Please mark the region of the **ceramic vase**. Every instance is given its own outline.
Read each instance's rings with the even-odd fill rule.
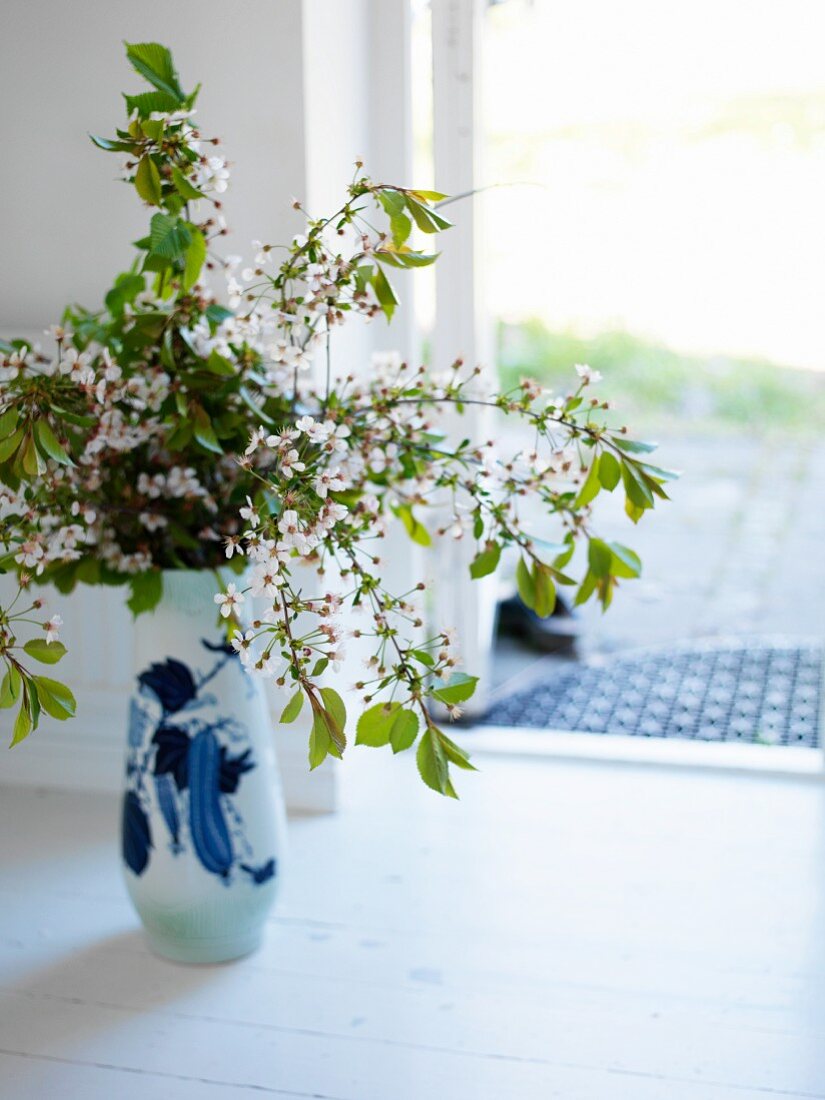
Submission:
[[[215,575],[204,572],[166,571],[162,600],[154,612],[138,616],[135,625],[135,690],[130,702],[122,825],[122,851],[127,888],[155,952],[179,962],[219,962],[246,955],[257,948],[277,892],[282,868],[285,814],[272,741],[272,727],[262,683],[245,672],[217,622]]]

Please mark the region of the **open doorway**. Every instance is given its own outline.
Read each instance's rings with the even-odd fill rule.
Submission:
[[[820,503],[825,477],[825,448],[818,429],[825,411],[825,321],[821,305],[825,279],[825,78],[816,46],[825,15],[811,0],[781,6],[702,0],[677,12],[648,0],[617,6],[605,0],[563,6],[549,0],[504,0],[466,7],[476,29],[477,247],[475,260],[495,366],[505,386],[529,375],[554,392],[568,388],[573,363],[587,363],[604,376],[599,390],[637,434],[660,443],[660,464],[684,472],[655,523],[632,530],[618,500],[600,516],[606,536],[633,545],[645,563],[642,578],[624,586],[608,616],[589,604],[541,628],[506,603],[492,666],[497,688],[488,720],[501,724],[818,746],[825,588],[820,566],[825,519]],[[417,5],[419,32],[428,6]]]

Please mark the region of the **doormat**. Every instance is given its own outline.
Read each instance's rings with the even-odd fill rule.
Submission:
[[[776,640],[755,641],[750,639],[687,644],[580,664],[547,660],[547,673],[533,683],[494,702],[480,724],[653,737],[802,746],[816,748],[820,746],[820,714],[824,653],[822,645]]]

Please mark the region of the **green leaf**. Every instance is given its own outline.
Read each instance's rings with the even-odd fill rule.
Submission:
[[[60,661],[67,651],[66,647],[60,641],[47,642],[45,638],[35,638],[26,642],[23,648],[28,655],[41,663],[50,664],[55,664]]]
[[[23,703],[17,715],[13,730],[13,735],[10,747],[13,747],[25,739],[29,734],[33,728],[31,718]]]
[[[524,604],[530,609],[535,610],[536,600],[535,582],[528,566],[524,558],[520,558],[516,572],[516,579],[519,594]]]
[[[224,454],[223,450],[215,434],[210,417],[202,405],[195,403],[192,409],[192,422],[195,439],[205,448],[213,453]]]
[[[222,376],[234,376],[236,372],[235,366],[215,349],[213,349],[210,354],[205,364],[206,369],[211,373]]]
[[[382,747],[390,743],[392,727],[400,710],[400,704],[395,702],[377,704],[367,709],[358,719],[356,730],[356,744],[365,745],[372,747]]]
[[[5,411],[0,418],[0,439],[6,439],[15,432],[19,419],[19,413],[17,407],[13,406]]]
[[[0,709],[7,709],[14,705],[20,695],[21,687],[22,686],[20,673],[15,666],[9,665],[0,686]]]
[[[611,452],[603,451],[599,459],[598,474],[599,480],[603,488],[611,492],[615,489],[621,478],[621,467],[619,462]]]
[[[133,143],[124,141],[113,140],[90,134],[89,136],[93,143],[99,148],[105,151],[132,152],[135,147]]]
[[[623,462],[622,467],[622,479],[627,498],[638,508],[644,509],[653,507],[653,495],[648,485],[641,474],[637,472],[629,462]]]
[[[22,445],[19,458],[24,472],[30,477],[35,477],[45,472],[45,464],[37,450],[33,434],[27,434]]]
[[[163,213],[157,213],[151,218],[150,229],[150,245],[151,251],[154,255],[173,260],[183,258],[191,241],[191,234],[185,222],[177,216]]]
[[[390,727],[389,740],[394,754],[407,750],[413,745],[418,735],[419,725],[418,716],[412,710],[400,709],[395,716]]]
[[[134,180],[134,186],[140,198],[150,205],[160,205],[162,200],[161,181],[157,166],[149,155],[144,155],[139,161]]]
[[[389,189],[379,193],[379,199],[390,219],[390,226],[393,242],[396,247],[403,245],[409,237],[412,227],[412,222],[404,212],[406,203],[403,194]]]
[[[539,562],[535,562],[533,570],[533,580],[535,592],[535,601],[534,610],[539,617],[546,618],[551,615],[554,609],[556,600],[556,590],[552,575],[551,570]]]
[[[322,712],[319,710],[314,712],[314,718],[309,743],[309,762],[311,771],[317,768],[326,758],[330,751],[331,744],[330,735]]]
[[[207,251],[206,241],[202,233],[190,225],[191,241],[186,250],[182,286],[183,290],[190,290],[197,281],[206,259]]]
[[[625,503],[625,512],[632,521],[634,523],[638,523],[639,519],[644,515],[645,508],[635,505],[629,497],[627,497]]]
[[[320,676],[326,669],[329,663],[328,657],[321,657],[316,662],[310,674],[314,678]]]
[[[38,420],[35,425],[35,435],[41,451],[49,458],[60,464],[69,466],[73,465],[72,460],[64,448],[60,443],[46,420]]]
[[[178,192],[185,201],[195,201],[204,198],[204,194],[192,184],[178,167],[172,167],[172,179]]]
[[[127,605],[134,617],[144,612],[154,609],[160,601],[163,591],[162,573],[158,570],[153,570],[133,575],[130,579],[129,583],[131,594],[127,601]]]
[[[452,798],[458,798],[450,780],[448,764],[444,750],[438,735],[439,731],[433,726],[429,726],[421,738],[416,755],[416,760],[419,772],[426,785],[437,792]]]
[[[421,231],[428,234],[432,234],[444,229],[452,227],[452,223],[430,207],[418,202],[411,195],[407,195],[407,207],[416,224]]]
[[[207,307],[206,312],[206,316],[209,322],[216,326],[235,315],[232,311],[218,304],[214,303]]]
[[[613,560],[611,570],[615,576],[627,578],[636,578],[641,575],[642,565],[641,561],[637,554],[629,548],[614,542],[607,543],[611,551]]]
[[[135,273],[125,273],[118,276],[113,287],[108,292],[105,297],[105,304],[110,313],[118,316],[123,313],[125,306],[132,303],[141,292],[145,289],[146,281],[142,275]]]
[[[7,438],[0,441],[0,463],[5,462],[15,454],[23,438],[23,430],[17,429],[12,435]]]
[[[603,541],[597,538],[591,538],[588,547],[588,560],[591,572],[598,578],[603,578],[610,574],[613,557],[610,547]]]
[[[329,733],[339,752],[343,752],[346,746],[345,728],[346,724],[346,708],[341,696],[331,687],[325,686],[319,689],[325,706],[327,717],[331,720],[327,722]]]
[[[454,673],[446,685],[431,689],[430,694],[441,702],[448,705],[455,705],[465,701],[473,695],[478,681],[478,677],[460,673]]]
[[[425,546],[429,546],[433,543],[431,537],[425,526],[419,522],[413,514],[412,510],[410,505],[404,504],[394,508],[395,514],[400,518],[410,538],[419,545]]]
[[[283,709],[280,719],[281,724],[288,724],[296,720],[301,712],[304,702],[304,694],[302,689],[299,689],[292,697]]]
[[[64,720],[75,715],[76,711],[76,701],[70,689],[65,685],[55,680],[41,676],[34,676],[33,679],[36,685],[39,701],[44,711],[57,720]]]
[[[487,542],[485,549],[478,553],[470,564],[470,574],[473,579],[478,579],[492,573],[497,569],[501,556],[501,546],[496,542]]]
[[[613,441],[616,446],[629,453],[636,454],[644,454],[651,453],[657,449],[657,444],[647,443],[628,439],[623,436],[613,436]]]
[[[410,192],[413,196],[419,200],[427,202],[435,202],[437,203],[447,198],[447,194],[436,191],[415,189]]]
[[[382,269],[378,265],[375,269],[372,281],[376,296],[382,309],[388,320],[391,320],[396,307],[399,301],[392,286],[387,279]]]
[[[470,761],[469,754],[462,748],[450,739],[442,730],[438,731],[440,741],[445,754],[448,760],[460,768],[466,770],[477,771],[475,767]]]
[[[178,80],[171,53],[167,48],[157,43],[125,43],[127,57],[134,69],[158,90],[166,93],[175,100],[175,106],[181,105],[185,97]]]
[[[600,456],[594,454],[586,479],[573,503],[573,507],[578,509],[587,505],[597,496],[601,488],[599,476]]]
[[[165,92],[159,91],[138,94],[133,96],[127,94],[123,96],[128,114],[137,113],[139,117],[146,118],[156,112],[169,114],[174,112],[181,105],[176,97]]]

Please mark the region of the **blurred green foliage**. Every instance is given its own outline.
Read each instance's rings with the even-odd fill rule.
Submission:
[[[605,375],[596,391],[615,404],[620,421],[630,423],[635,433],[744,433],[766,435],[810,435],[820,432],[825,416],[825,373],[789,368],[764,360],[723,356],[704,356],[681,353],[656,342],[619,331],[585,337],[570,331],[552,332],[538,319],[519,324],[499,322],[496,334],[496,357],[503,388],[514,387],[525,374],[558,393],[571,388],[571,368],[574,363],[586,363]]]

